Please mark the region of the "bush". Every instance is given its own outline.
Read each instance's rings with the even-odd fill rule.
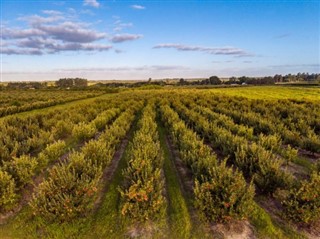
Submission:
[[[72,135],[79,141],[83,140],[87,140],[93,137],[96,131],[95,125],[93,124],[87,124],[82,122],[77,125],[75,125],[72,131]]]
[[[78,154],[73,154],[72,158],[72,162],[70,165],[64,164],[53,167],[50,171],[48,179],[41,183],[37,189],[30,204],[35,215],[39,215],[50,222],[60,222],[69,221],[77,217],[83,217],[92,209],[94,200],[97,192],[97,185],[102,174],[101,168],[90,165],[90,162],[84,160],[82,156]]]
[[[82,148],[82,154],[83,152],[85,158],[88,160],[104,167],[112,160],[112,157],[115,150],[114,148],[110,149],[107,147],[106,143],[100,140],[91,140],[85,144]]]
[[[3,212],[8,210],[12,208],[14,205],[17,199],[17,196],[15,192],[15,183],[13,178],[6,172],[0,169],[0,212]]]
[[[149,179],[143,181],[139,180],[130,185],[129,189],[122,191],[121,189],[120,191],[123,203],[121,211],[122,215],[126,215],[139,221],[143,221],[156,218],[161,215],[165,208],[165,199],[162,194],[162,190],[164,186],[163,180],[161,178],[160,170],[156,170],[153,174],[154,175],[147,178]]]
[[[282,144],[282,141],[280,136],[275,134],[276,135],[266,135],[260,134],[258,138],[258,141],[261,146],[268,150],[271,150],[275,152],[279,151]]]
[[[47,146],[38,156],[38,160],[40,168],[43,167],[44,167],[50,162],[52,162],[58,160],[66,151],[66,145],[65,141],[63,141],[59,140]]]
[[[13,177],[17,187],[21,188],[31,181],[36,169],[38,164],[36,159],[31,157],[28,155],[23,155],[20,157],[15,157],[10,161],[4,163],[4,170],[6,171]]]
[[[207,221],[222,222],[230,220],[231,218],[240,219],[247,217],[250,213],[253,205],[254,187],[251,182],[248,186],[242,174],[238,171],[234,171],[233,169],[226,166],[226,160],[219,165],[208,169],[209,173],[208,177],[204,177],[201,184],[196,178],[194,191],[195,195],[195,206],[200,212],[203,218]]]
[[[165,212],[165,199],[163,195],[164,181],[161,171],[163,160],[163,156],[160,147],[159,138],[155,121],[155,110],[153,105],[149,104],[145,108],[142,116],[137,125],[139,129],[137,131],[134,135],[133,140],[129,147],[129,152],[128,167],[123,171],[123,175],[128,179],[123,189],[119,188],[121,195],[121,211],[122,215],[126,215],[139,221],[145,221],[151,219],[155,219],[163,213]]]
[[[67,137],[71,134],[72,130],[72,126],[73,124],[72,122],[67,120],[68,121],[61,120],[57,122],[52,131],[54,132],[56,139],[66,138]]]
[[[282,201],[282,205],[284,206],[284,216],[289,219],[293,221],[298,223],[311,224],[315,222],[320,219],[320,199],[319,201],[320,193],[320,173],[312,173],[310,181],[303,181],[300,187],[290,190],[285,200]]]
[[[252,144],[245,147],[240,147],[236,153],[236,165],[239,167],[246,177],[254,178],[254,182],[258,187],[261,192],[267,194],[271,194],[278,188],[283,188],[290,183],[290,179],[289,175],[284,172],[281,168],[283,161],[274,157],[274,155],[269,151],[267,151],[259,145]]]
[[[282,164],[283,163],[279,160],[271,160],[267,161],[261,161],[259,164],[259,170],[254,176],[254,182],[257,187],[262,193],[267,194],[273,194],[278,188],[281,189],[291,186],[293,179],[292,175],[287,173],[280,168]]]

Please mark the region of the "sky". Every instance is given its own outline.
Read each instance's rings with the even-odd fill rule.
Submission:
[[[320,73],[320,1],[296,0],[242,1],[238,0],[184,1],[151,1],[72,0],[66,1],[44,0],[0,0],[1,12],[1,81],[39,81],[55,80],[66,77],[81,77],[90,80],[118,80],[178,78],[204,78],[216,75],[220,77],[243,76],[263,76],[279,74],[295,74],[299,72]]]

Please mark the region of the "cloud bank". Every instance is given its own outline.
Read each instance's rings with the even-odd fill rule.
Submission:
[[[52,54],[65,51],[106,51],[112,48],[111,45],[99,42],[97,42],[106,38],[106,33],[101,32],[89,28],[90,24],[68,18],[68,16],[64,16],[62,12],[50,10],[45,10],[41,12],[45,15],[43,16],[35,15],[24,17],[17,19],[24,22],[29,26],[25,29],[19,28],[10,28],[5,25],[0,26],[2,33],[1,37],[7,44],[1,49],[1,54],[14,55],[37,55]]]

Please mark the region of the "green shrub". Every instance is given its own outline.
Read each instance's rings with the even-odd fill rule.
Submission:
[[[202,179],[202,183],[196,179],[194,188],[195,198],[195,206],[200,212],[202,216],[206,221],[221,222],[230,220],[231,218],[240,219],[247,217],[250,213],[252,209],[254,193],[254,188],[253,184],[247,185],[247,184],[242,174],[238,171],[234,171],[233,169],[226,166],[226,161],[225,161],[215,167],[208,168],[208,176]]]
[[[10,161],[4,163],[4,170],[6,171],[13,177],[17,187],[21,188],[31,181],[34,175],[38,164],[36,159],[27,155],[23,155],[20,157],[15,157]]]
[[[94,200],[97,192],[97,185],[102,174],[101,168],[90,165],[90,162],[85,162],[82,157],[77,154],[74,154],[72,160],[72,165],[64,164],[53,167],[50,171],[49,176],[45,181],[40,184],[36,191],[30,204],[33,210],[34,214],[42,217],[50,222],[60,222],[69,221],[77,217],[84,217],[92,209]]]
[[[104,167],[110,162],[111,162],[113,154],[114,154],[115,150],[114,148],[111,149],[107,147],[106,143],[100,140],[91,140],[85,144],[82,148],[82,153],[86,159],[99,165],[101,165]]]
[[[320,199],[319,201],[320,193],[320,173],[312,173],[310,181],[303,181],[300,187],[296,188],[290,190],[285,200],[282,201],[282,205],[284,206],[284,216],[289,219],[295,222],[300,223],[311,224],[315,222],[320,219]]]
[[[273,194],[278,188],[281,189],[292,186],[293,178],[291,174],[287,173],[281,169],[281,165],[283,164],[281,160],[276,160],[271,160],[259,161],[259,171],[255,174],[254,175],[254,182],[257,187],[260,191],[261,192],[265,194]]]
[[[17,196],[15,192],[15,183],[13,178],[6,172],[1,169],[0,170],[0,212],[3,212],[12,208],[14,205],[17,199]]]
[[[304,148],[314,153],[320,153],[320,137],[314,134],[309,134],[307,138],[306,137],[303,143],[304,145]]]
[[[163,179],[162,181],[160,171],[159,169],[154,172],[152,176],[148,177],[148,180],[139,180],[130,185],[127,190],[120,190],[121,196],[123,202],[122,204],[121,211],[122,215],[131,217],[139,221],[143,221],[157,218],[165,209],[165,199],[162,194],[162,190],[164,186]]]
[[[58,160],[66,151],[66,145],[65,141],[58,140],[58,141],[48,145],[47,146],[38,156],[39,167],[41,168],[46,166],[49,162],[52,162]]]
[[[165,212],[165,199],[163,195],[164,181],[161,172],[163,161],[162,151],[160,149],[160,145],[159,138],[155,121],[155,110],[151,104],[150,104],[145,107],[142,116],[138,123],[138,129],[133,138],[133,142],[129,146],[129,154],[128,165],[124,171],[123,169],[123,175],[127,180],[126,184],[123,189],[119,188],[121,196],[121,211],[122,215],[131,217],[139,221],[145,221],[151,219],[155,219]]]
[[[79,141],[83,140],[87,140],[93,137],[96,131],[95,125],[93,124],[87,124],[83,122],[82,122],[77,125],[75,125],[72,131],[72,135]]]
[[[245,147],[240,147],[236,153],[236,165],[239,167],[246,177],[254,178],[254,182],[259,190],[263,193],[267,194],[271,194],[278,188],[283,188],[289,184],[291,179],[290,176],[281,169],[283,162],[281,159],[277,159],[271,152],[266,150],[259,145],[255,144],[252,144]]]
[[[289,145],[288,144],[287,148],[283,149],[281,153],[282,156],[286,159],[286,163],[292,162],[297,158],[298,154],[298,150],[296,149],[295,149]]]
[[[73,123],[71,121],[67,120],[61,120],[57,122],[52,131],[54,132],[56,140],[57,139],[65,138],[67,137],[71,134],[72,130],[72,127]]]
[[[260,134],[258,138],[258,143],[263,147],[268,150],[271,150],[275,152],[279,151],[282,144],[282,141],[280,136],[275,134],[273,135],[266,135]]]

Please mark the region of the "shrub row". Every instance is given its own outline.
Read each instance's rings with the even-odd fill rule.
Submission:
[[[123,175],[126,179],[125,185],[119,189],[121,196],[121,211],[122,215],[131,217],[138,221],[145,221],[155,219],[165,212],[166,201],[163,195],[164,184],[164,180],[161,174],[163,161],[163,157],[160,145],[159,138],[155,121],[156,116],[154,103],[151,102],[144,108],[142,116],[138,123],[138,128],[134,135],[132,143],[129,144],[128,163],[127,168],[123,171]]]
[[[161,111],[162,119],[171,133],[174,143],[179,150],[179,154],[183,162],[191,168],[194,176],[195,183],[194,187],[195,199],[195,205],[204,219],[208,221],[226,221],[232,218],[241,219],[250,215],[254,194],[254,187],[252,183],[248,185],[240,172],[232,168],[226,167],[226,161],[218,163],[215,155],[211,153],[210,148],[204,144],[192,130],[188,129],[182,120],[180,120],[179,115],[170,108],[168,104],[162,103],[160,107]]]
[[[133,106],[129,108],[116,119],[111,126],[106,129],[101,135],[98,140],[92,140],[86,143],[80,152],[73,152],[66,162],[53,167],[50,171],[48,178],[39,185],[30,204],[33,210],[34,215],[41,216],[49,222],[61,222],[70,221],[78,217],[84,217],[89,213],[93,206],[98,190],[98,185],[101,179],[102,171],[111,161],[116,149],[116,147],[123,137],[125,136],[131,125],[135,116],[135,113],[142,104],[130,102]],[[118,133],[118,128],[124,129]]]
[[[249,143],[247,139],[243,137],[234,135],[228,130],[217,125],[215,121],[208,122],[206,118],[193,110],[190,110],[178,101],[172,103],[180,114],[182,118],[191,124],[196,125],[195,130],[208,138],[214,147],[220,150],[224,156],[229,157],[229,160],[241,170],[246,177],[253,179],[260,191],[267,194],[272,194],[278,187],[282,188],[286,186],[290,183],[290,176],[281,169],[281,167],[284,163],[281,159],[277,158],[271,152],[266,150],[261,146],[254,143]]]

